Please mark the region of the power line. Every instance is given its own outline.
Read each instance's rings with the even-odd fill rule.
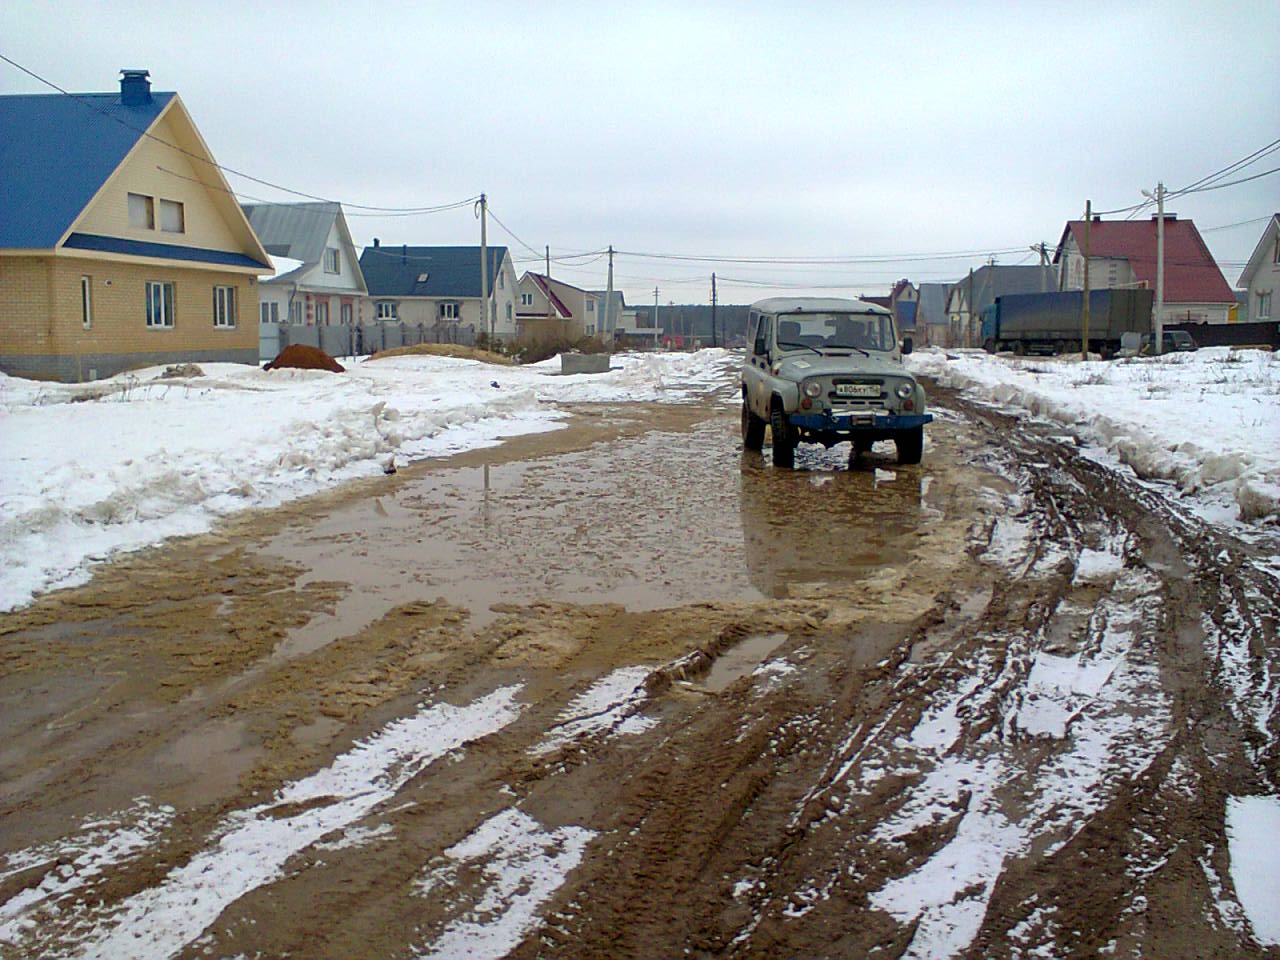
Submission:
[[[525,241],[513,232],[493,211],[492,207],[488,206],[488,215],[510,236],[541,260],[541,254]]]
[[[1253,163],[1280,148],[1280,139],[1277,139],[1241,159],[1178,190],[1172,191],[1170,195],[1192,192],[1203,184],[1207,184],[1241,169]]]
[[[270,188],[318,202],[339,203],[345,208],[369,211],[374,215],[413,215],[434,213],[452,209],[474,202],[478,196],[439,205],[419,207],[384,207],[339,201],[298,190],[231,168],[169,142],[105,110],[82,96],[70,92],[0,52],[0,59],[48,87],[128,129],[187,157],[213,167],[223,173],[233,175]]]
[[[1233,186],[1248,182],[1280,172],[1280,166],[1251,176],[1225,182],[1216,183],[1192,189],[1185,189],[1176,193],[1167,194],[1167,196],[1178,196],[1215,190]]]

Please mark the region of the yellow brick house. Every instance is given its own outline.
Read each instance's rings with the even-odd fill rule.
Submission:
[[[258,362],[258,301],[256,277],[272,273],[270,261],[177,94],[151,91],[147,70],[125,70],[119,94],[0,95],[0,370],[11,375],[71,382],[101,378],[135,367],[180,362]]]

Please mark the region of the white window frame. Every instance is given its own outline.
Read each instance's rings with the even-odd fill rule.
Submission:
[[[498,276],[498,283],[499,289],[505,289],[505,274],[501,271],[499,271]]]
[[[586,328],[586,336],[594,336],[595,332],[595,328],[594,324],[589,324]]]
[[[586,300],[586,312],[593,314],[595,313],[595,300]]]
[[[327,300],[317,300],[313,306],[313,312],[314,322],[316,326],[329,326],[329,304]]]
[[[341,270],[340,263],[340,254],[338,248],[326,248],[324,252],[324,261],[323,272],[329,274],[340,274]]]
[[[275,301],[262,301],[260,304],[260,314],[261,322],[266,323],[279,323],[279,304]]]
[[[139,229],[155,230],[155,213],[154,198],[148,195],[139,194],[130,192],[127,196],[129,222],[131,227]]]
[[[213,293],[213,326],[218,329],[234,329],[236,325],[236,287],[228,285],[214,285],[212,289]]]
[[[144,303],[147,329],[170,330],[175,328],[175,284],[171,281],[159,281],[147,280],[145,284],[146,299]],[[159,306],[159,321],[155,319],[155,308]]]
[[[80,279],[81,283],[82,323],[84,329],[88,330],[92,328],[92,280],[90,276],[86,275],[82,275]]]
[[[185,233],[185,210],[183,202],[165,199],[159,199],[159,227],[162,232],[173,233]],[[172,216],[176,213],[176,219]]]
[[[395,303],[390,301],[381,301],[376,303],[376,319],[379,321],[393,320],[398,319],[398,313]]]
[[[521,294],[521,306],[532,306],[533,302],[533,296],[531,293],[523,292]]]
[[[340,322],[344,325],[348,325],[352,324],[354,315],[353,305],[349,303],[340,303]]]
[[[457,320],[459,316],[459,305],[455,302],[440,302],[438,314],[441,320]]]
[[[506,301],[506,319],[509,323],[513,318],[513,305],[510,301]]]
[[[1257,305],[1255,317],[1256,320],[1269,320],[1271,317],[1272,291],[1259,291],[1257,294]]]

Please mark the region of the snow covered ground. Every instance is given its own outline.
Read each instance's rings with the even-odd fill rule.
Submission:
[[[1081,441],[1096,448],[1084,452],[1130,467],[1140,478],[1172,482],[1190,510],[1212,522],[1275,520],[1280,512],[1280,356],[1266,351],[1207,348],[1196,352],[1110,361],[1047,360],[1005,355],[992,356],[977,350],[924,350],[906,358],[909,367],[969,396],[1004,407],[1024,410],[1068,427]]]
[[[527,366],[506,367],[444,357],[414,356],[350,362],[346,374],[293,370],[266,371],[238,364],[207,364],[202,378],[163,379],[160,366],[89,384],[55,384],[0,377],[0,611],[22,606],[42,591],[86,581],[92,562],[174,536],[207,532],[219,518],[250,507],[269,507],[358,478],[380,475],[387,465],[495,444],[506,437],[561,428],[564,415],[558,402],[687,401],[732,381],[737,357],[722,349],[696,353],[616,355],[608,374],[559,376],[559,359]]]

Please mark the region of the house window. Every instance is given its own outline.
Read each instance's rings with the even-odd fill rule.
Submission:
[[[451,302],[447,302],[439,304],[439,315],[441,319],[452,320],[457,319],[458,313],[458,304]]]
[[[509,323],[512,319],[513,315],[513,306],[511,302],[507,300],[506,305],[506,319]]]
[[[383,321],[393,320],[397,318],[396,304],[393,302],[384,302],[376,303],[376,320]]]
[[[183,233],[185,229],[184,205],[180,202],[160,199],[160,229],[165,232],[178,233]]]
[[[593,336],[595,332],[594,324],[589,324],[586,328],[586,336]]]
[[[236,323],[235,295],[237,290],[232,286],[215,286],[213,288],[213,324],[215,328],[234,328]]]
[[[92,314],[91,291],[92,285],[90,276],[81,276],[80,280],[81,286],[82,316],[82,322],[84,329],[90,329],[92,325]]]
[[[521,293],[521,306],[532,306],[533,301],[533,297],[531,293]]]
[[[336,274],[340,273],[340,269],[339,250],[335,248],[326,248],[324,255],[324,273]]]
[[[174,327],[174,286],[173,282],[147,281],[145,286],[146,292],[146,327],[160,329]]]
[[[591,300],[586,300],[586,313],[594,313],[595,303]]]
[[[303,302],[299,299],[294,299],[290,305],[290,323],[298,325],[303,324]]]
[[[353,309],[351,304],[347,303],[340,304],[340,319],[342,324],[347,325],[351,325],[353,318]]]
[[[328,326],[329,322],[329,305],[327,301],[317,301],[315,305],[315,324],[318,326]]]
[[[498,277],[498,283],[499,289],[505,289],[505,275],[501,272],[499,272]]]
[[[128,207],[130,226],[145,229],[154,229],[155,225],[154,214],[154,202],[152,197],[133,193],[128,193]]]
[[[279,304],[276,302],[260,302],[260,312],[261,322],[266,323],[279,323]]]
[[[1260,320],[1270,320],[1271,292],[1261,292],[1257,294],[1257,307],[1255,319]]]

